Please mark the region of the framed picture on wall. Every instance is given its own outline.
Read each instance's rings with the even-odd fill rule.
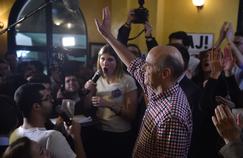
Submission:
[[[97,58],[98,53],[101,47],[102,47],[106,44],[104,43],[95,43],[91,42],[90,44],[89,42],[89,49],[90,55],[90,59],[94,59]]]

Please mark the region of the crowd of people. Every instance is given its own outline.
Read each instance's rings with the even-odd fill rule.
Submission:
[[[13,53],[7,53],[4,59],[0,59],[0,103],[1,107],[0,114],[0,155],[4,158],[35,158],[39,157],[48,158],[128,158],[132,157],[137,158],[215,158],[219,157],[230,158],[243,158],[243,140],[241,136],[243,125],[243,117],[239,114],[232,113],[232,109],[238,109],[243,107],[243,32],[235,32],[231,23],[225,22],[220,30],[220,36],[211,49],[200,52],[198,56],[191,56],[188,51],[191,40],[185,31],[172,32],[168,38],[170,42],[166,45],[159,45],[152,33],[152,27],[147,20],[144,24],[143,22],[148,53],[143,54],[137,45],[130,43],[129,36],[134,20],[134,10],[129,11],[127,21],[119,29],[117,38],[111,34],[111,16],[108,6],[102,10],[103,17],[102,22],[96,19],[95,23],[101,36],[106,40],[107,44],[102,47],[97,55],[96,68],[100,75],[96,82],[90,78],[94,72],[81,64],[73,61],[67,61],[61,65],[52,65],[48,70],[48,76],[44,72],[44,65],[39,61],[17,62],[17,56]],[[74,120],[69,124],[65,123],[65,118],[59,117],[60,113],[58,109],[63,99],[71,99],[75,104],[74,115],[92,116],[93,123],[84,127]],[[53,117],[58,117],[55,125],[49,119]],[[197,66],[190,64],[196,58],[199,62]],[[223,41],[228,43],[222,46]]]

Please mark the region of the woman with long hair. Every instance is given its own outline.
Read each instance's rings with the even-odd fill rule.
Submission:
[[[90,90],[90,92],[92,105],[97,108],[96,115],[98,120],[98,124],[96,127],[96,131],[94,135],[95,139],[95,148],[91,148],[96,151],[97,157],[117,157],[115,158],[123,157],[121,158],[131,157],[131,153],[133,146],[132,137],[131,124],[136,115],[137,103],[137,87],[134,79],[129,75],[124,72],[122,68],[122,64],[118,57],[114,51],[109,45],[104,45],[99,52],[97,62],[97,70],[101,72],[101,76],[95,84],[92,80],[87,81],[84,87]]]

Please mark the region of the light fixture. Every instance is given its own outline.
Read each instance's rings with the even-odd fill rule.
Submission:
[[[71,24],[73,23],[67,23],[67,28],[70,29],[71,29],[73,25]]]
[[[55,20],[54,23],[56,26],[60,26],[63,22],[60,20]]]
[[[75,41],[75,37],[70,37],[72,36],[68,37],[63,37],[62,40],[62,44],[64,47],[68,47],[75,46],[76,42]]]
[[[4,26],[4,24],[1,20],[0,22],[0,28],[1,30]]]
[[[205,1],[206,0],[192,0],[193,5],[197,7],[198,11],[202,9],[204,5]]]
[[[17,57],[20,58],[27,57],[30,52],[31,51],[22,50],[18,50],[17,53]]]

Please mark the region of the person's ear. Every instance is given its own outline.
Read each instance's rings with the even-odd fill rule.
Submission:
[[[172,73],[170,68],[163,68],[165,69],[161,70],[162,79],[165,79],[169,77],[170,75],[171,77],[171,73]]]
[[[41,107],[42,106],[38,103],[34,103],[33,106],[33,110],[39,110]]]

